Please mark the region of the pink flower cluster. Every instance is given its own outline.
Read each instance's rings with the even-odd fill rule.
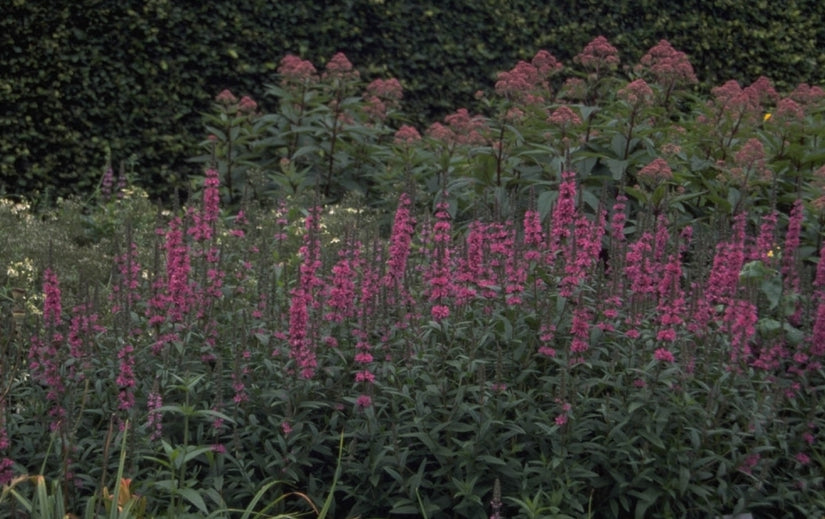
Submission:
[[[747,140],[736,154],[734,158],[735,165],[731,170],[731,175],[738,185],[745,186],[749,186],[753,181],[768,180],[769,174],[765,162],[765,154],[764,147],[759,139],[753,138]]]
[[[394,144],[400,145],[409,146],[421,140],[421,135],[415,127],[408,125],[401,125],[394,135]]]
[[[514,68],[506,72],[500,72],[497,77],[495,88],[496,93],[515,102],[527,105],[540,104],[545,101],[550,92],[548,78],[562,69],[562,65],[551,53],[541,49],[533,58],[531,62],[520,61]]]
[[[620,61],[617,49],[603,36],[598,36],[584,47],[581,53],[574,57],[574,62],[579,64],[592,72],[598,77],[604,72],[616,68]]]
[[[215,101],[225,109],[228,113],[247,114],[252,114],[256,112],[258,107],[257,102],[248,96],[243,96],[239,101],[237,98],[230,90],[224,89],[216,96]]]
[[[638,70],[650,73],[658,84],[663,86],[668,93],[676,86],[694,84],[698,81],[688,57],[684,52],[678,51],[666,40],[661,40],[641,58]]]
[[[662,158],[657,158],[639,170],[637,174],[639,181],[646,185],[654,187],[673,178],[673,173],[666,160]]]
[[[481,116],[471,116],[466,108],[461,108],[455,112],[445,117],[444,121],[446,125],[438,122],[434,123],[427,129],[426,133],[432,138],[449,146],[456,145],[478,145],[486,143],[485,135],[488,128],[485,119]]]
[[[401,83],[396,78],[386,79],[379,79],[374,80],[367,86],[364,98],[366,113],[373,119],[380,121],[385,121],[389,111],[398,108],[403,95]]]
[[[322,78],[340,81],[350,81],[357,80],[360,76],[359,72],[354,67],[344,53],[338,51],[327,63]]]
[[[651,105],[653,101],[654,95],[652,90],[645,80],[640,78],[635,80],[628,84],[617,92],[618,97],[628,103],[635,111],[642,107]]]
[[[318,81],[317,70],[311,62],[292,55],[286,55],[281,61],[277,70],[278,73],[281,77],[281,82],[282,86],[302,85]]]
[[[579,115],[567,105],[561,105],[551,113],[547,120],[550,123],[561,128],[563,133],[570,129],[575,128],[583,124]]]

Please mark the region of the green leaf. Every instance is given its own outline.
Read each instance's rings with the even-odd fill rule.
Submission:
[[[680,496],[684,496],[686,494],[688,487],[690,483],[690,471],[687,467],[683,466],[679,468],[679,483],[678,487]]]
[[[193,505],[200,511],[204,513],[208,513],[208,509],[205,502],[200,494],[195,490],[191,488],[181,488],[177,489],[177,493],[184,497],[187,501]]]
[[[181,460],[177,465],[179,467],[200,456],[205,453],[213,451],[212,447],[195,447],[191,447],[191,445]]]

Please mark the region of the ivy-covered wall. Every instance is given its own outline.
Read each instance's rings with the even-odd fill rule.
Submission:
[[[212,98],[225,87],[254,98],[265,108],[264,85],[273,80],[279,60],[289,52],[320,65],[337,51],[344,51],[366,78],[396,76],[405,86],[405,110],[419,126],[461,106],[472,106],[475,90],[492,87],[494,75],[543,48],[567,63],[595,36],[604,35],[622,52],[623,64],[630,66],[662,37],[688,54],[705,87],[733,78],[745,83],[766,74],[782,89],[804,81],[817,84],[825,78],[825,4],[816,0],[767,1],[697,0],[692,2],[572,0],[549,2],[538,0],[425,0],[342,0],[300,1],[242,0],[180,3],[170,0],[3,0],[0,7],[0,190],[13,194],[43,192],[50,185],[56,193],[87,192],[97,183],[109,157],[116,166],[124,160],[139,182],[156,195],[167,194],[201,168],[187,160],[197,153],[203,134],[200,114],[209,108]]]

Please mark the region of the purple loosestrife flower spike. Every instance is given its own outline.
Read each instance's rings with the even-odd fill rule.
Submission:
[[[52,418],[50,426],[53,431],[59,427],[66,413],[60,402],[61,397],[65,392],[65,381],[61,370],[64,354],[61,350],[64,345],[64,337],[62,331],[62,305],[60,285],[58,277],[50,267],[44,271],[43,280],[44,303],[43,308],[43,323],[46,334],[45,339],[36,336],[32,338],[29,353],[30,370],[33,378],[47,387],[46,400],[52,403],[49,413]]]
[[[551,228],[549,237],[548,252],[548,261],[553,261],[556,255],[560,250],[562,243],[572,235],[572,225],[577,214],[576,206],[575,202],[577,194],[576,173],[571,171],[563,172],[562,181],[559,187],[559,194],[552,213]]]
[[[428,287],[428,299],[432,304],[431,315],[434,320],[441,321],[450,315],[450,308],[447,304],[454,294],[455,290],[451,269],[451,225],[447,202],[443,201],[438,203],[436,211],[436,220],[433,226],[431,238],[433,245],[430,267],[427,273]]]
[[[412,203],[410,196],[403,192],[400,196],[394,220],[390,242],[389,256],[387,260],[388,268],[383,280],[384,285],[396,290],[400,289],[406,274],[407,261],[410,253],[410,248],[414,231],[415,220],[412,216],[410,210]]]

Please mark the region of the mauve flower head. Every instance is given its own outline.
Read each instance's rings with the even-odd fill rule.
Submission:
[[[532,57],[531,63],[537,70],[540,77],[546,78],[562,70],[563,66],[552,54],[545,50],[539,50],[533,58]]]
[[[650,186],[654,186],[673,178],[673,173],[667,162],[661,158],[657,158],[645,166],[636,174],[639,181]]]
[[[389,100],[400,101],[403,96],[403,89],[401,84],[398,79],[394,78],[388,79],[376,79],[369,84],[366,89],[369,94],[376,96],[385,100]]]
[[[806,108],[817,103],[823,99],[825,99],[825,90],[818,86],[811,86],[805,83],[800,83],[789,96],[794,100]]]
[[[415,127],[408,125],[402,125],[396,132],[394,136],[394,143],[398,145],[411,145],[421,140],[421,135]]]
[[[744,99],[745,102],[749,101],[748,97],[744,94],[740,84],[735,80],[729,80],[720,86],[714,87],[711,89],[711,93],[719,104],[723,106],[729,105],[733,103],[737,103]]]
[[[756,90],[744,91],[736,80],[730,80],[722,85],[711,89],[711,93],[714,98],[715,105],[724,113],[730,113],[737,117],[747,116],[754,117],[760,112],[760,107]]]
[[[482,144],[486,141],[483,135],[487,128],[484,117],[480,116],[471,116],[466,108],[460,108],[456,112],[445,117],[444,121],[446,126],[439,122],[435,122],[427,129],[426,134],[433,139],[448,145],[475,145]]]
[[[697,83],[697,78],[686,54],[673,48],[667,40],[662,40],[656,45],[650,49],[640,61],[639,69],[643,71],[649,71],[657,83],[667,87],[671,86]]]
[[[364,98],[365,105],[364,110],[371,118],[382,121],[386,118],[389,110],[399,108],[402,95],[402,88],[400,82],[396,79],[392,78],[387,80],[381,79],[376,79],[367,86]]]
[[[248,96],[243,96],[240,101],[238,107],[239,112],[247,114],[252,114],[257,110],[258,106],[256,102]]]
[[[277,71],[281,78],[282,84],[315,82],[318,78],[316,69],[312,63],[307,60],[303,60],[296,56],[292,55],[286,55],[281,61]]]
[[[736,154],[734,159],[737,166],[749,172],[753,172],[760,176],[764,175],[766,171],[765,166],[765,153],[763,143],[758,139],[752,138],[748,140]]]
[[[521,60],[514,68],[506,72],[500,72],[497,76],[497,80],[495,86],[496,93],[509,99],[520,100],[529,94],[535,87],[539,80],[538,70],[531,64]]]
[[[770,79],[764,76],[761,76],[747,87],[743,89],[743,92],[751,98],[758,106],[762,106],[768,104],[776,103],[780,97],[778,93],[775,89]]]
[[[783,98],[778,103],[772,115],[768,120],[770,125],[790,126],[804,121],[805,114],[801,105],[791,98]]]
[[[229,89],[225,89],[216,96],[215,100],[220,104],[227,105],[231,105],[237,103],[237,99],[233,93]]]
[[[525,115],[524,111],[516,106],[513,106],[509,108],[504,117],[507,122],[513,123],[517,123],[523,120]]]
[[[586,68],[597,72],[598,73],[606,69],[615,69],[618,65],[620,61],[618,54],[618,50],[608,42],[604,36],[599,36],[587,44],[580,54],[574,57],[574,61]]]
[[[323,75],[326,78],[346,80],[354,80],[359,78],[360,76],[359,72],[355,69],[344,53],[338,51],[325,66],[325,71]]]
[[[498,73],[495,87],[496,93],[514,101],[526,104],[538,104],[544,102],[544,98],[550,89],[547,79],[560,70],[562,66],[551,53],[541,49],[529,63],[525,61],[519,61],[512,70]]]
[[[581,125],[582,121],[579,115],[567,105],[561,105],[548,117],[547,121],[554,125],[558,126],[564,130],[571,127],[576,127]]]
[[[618,97],[626,102],[635,108],[646,105],[650,105],[652,103],[653,93],[647,82],[640,78],[633,81],[618,91]]]
[[[566,80],[562,86],[558,96],[561,98],[576,101],[580,101],[585,99],[587,95],[587,85],[582,79],[573,77]]]
[[[486,141],[483,136],[486,126],[484,117],[477,115],[471,116],[466,108],[460,108],[454,113],[446,116],[444,120],[453,131],[458,144],[466,144],[471,145],[482,144]]]
[[[435,122],[426,130],[426,134],[432,139],[443,142],[447,144],[451,144],[455,142],[455,135],[453,131],[439,122]]]
[[[360,395],[356,401],[356,406],[360,409],[364,409],[370,407],[372,404],[372,400],[370,396],[366,395]]]

